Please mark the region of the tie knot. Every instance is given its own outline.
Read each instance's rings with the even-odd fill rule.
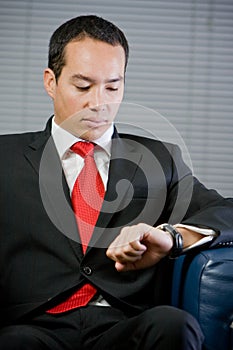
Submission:
[[[85,157],[88,155],[92,156],[93,154],[94,148],[94,144],[90,142],[84,142],[78,141],[80,142],[76,142],[73,146],[72,144],[71,150],[76,153],[80,155],[80,156],[84,158]]]

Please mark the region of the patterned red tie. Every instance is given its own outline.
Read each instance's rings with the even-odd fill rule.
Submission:
[[[101,208],[105,191],[103,183],[95,163],[94,156],[94,144],[87,142],[78,142],[71,147],[71,150],[84,158],[84,166],[76,180],[71,196],[73,208],[79,230],[83,251],[85,253],[89,242]],[[47,311],[49,313],[61,313],[78,307],[85,306],[92,298],[96,293],[96,289],[90,284],[86,284],[77,291],[62,303]]]

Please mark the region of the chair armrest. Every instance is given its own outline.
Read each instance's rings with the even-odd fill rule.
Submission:
[[[231,325],[233,321],[233,248],[217,248],[215,249],[205,250],[195,254],[190,253],[177,259],[174,264],[172,296],[172,305],[179,307],[189,312],[198,320],[203,332],[205,336],[205,341],[204,345],[206,350],[232,350],[233,348],[231,343],[232,333]]]

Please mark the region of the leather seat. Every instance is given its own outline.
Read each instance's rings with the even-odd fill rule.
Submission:
[[[233,350],[233,255],[233,250],[230,246],[229,248],[219,248],[210,250],[206,250],[198,253],[190,253],[175,260],[174,265],[172,295],[172,305],[179,307],[191,313],[199,322],[205,337],[204,350]]]

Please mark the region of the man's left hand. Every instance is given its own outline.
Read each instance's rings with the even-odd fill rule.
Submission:
[[[159,262],[164,257],[168,255],[173,245],[173,240],[170,234],[154,227],[141,223],[136,225],[125,227],[123,228],[117,237],[108,248],[106,253],[109,258],[115,261],[115,266],[118,271],[126,271],[147,268],[152,266]]]

